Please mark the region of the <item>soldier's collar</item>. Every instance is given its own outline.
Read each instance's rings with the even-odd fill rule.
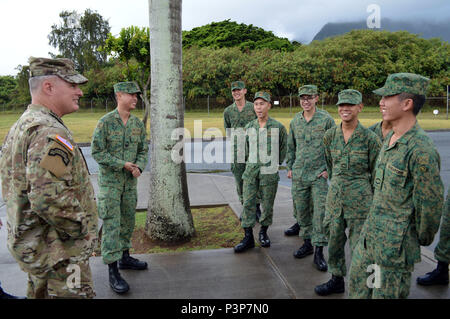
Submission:
[[[416,121],[415,125],[408,131],[402,136],[398,139],[394,145],[398,143],[401,144],[408,144],[409,140],[417,133],[419,126],[418,122]],[[389,137],[388,141],[390,139],[394,133],[392,130],[387,137]]]
[[[60,123],[65,127],[67,128],[64,123],[62,119],[55,113],[48,108],[42,105],[38,104],[33,104],[29,105],[29,108],[41,111],[45,113],[47,113],[53,117]]]

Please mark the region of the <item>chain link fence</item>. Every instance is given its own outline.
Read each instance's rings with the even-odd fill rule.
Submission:
[[[184,110],[189,111],[216,112],[224,109],[233,102],[232,98],[214,97],[203,97],[190,99],[183,97]],[[116,100],[112,97],[106,98],[80,98],[80,110],[96,112],[109,112],[116,108]],[[272,96],[273,103],[273,108],[291,109],[301,107],[300,100],[296,93],[288,96]],[[447,109],[447,97],[428,97],[423,110],[429,110],[438,109],[442,112]],[[338,99],[338,95],[331,95],[324,93],[319,96],[319,100],[317,104],[319,108],[336,105]],[[0,112],[22,112],[27,108],[28,104],[22,104],[8,105],[6,104],[0,105]],[[373,106],[377,107],[379,104],[380,97],[374,94],[363,96],[363,102],[365,106]],[[135,109],[144,110],[144,102],[140,98]],[[252,95],[247,93],[247,100],[252,101]]]

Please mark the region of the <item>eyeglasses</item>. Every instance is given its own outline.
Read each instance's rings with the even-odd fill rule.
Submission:
[[[310,101],[316,98],[314,97],[316,96],[304,96],[300,97],[300,100],[303,101]]]

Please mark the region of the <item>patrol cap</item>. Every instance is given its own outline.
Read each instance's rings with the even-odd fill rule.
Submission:
[[[30,57],[29,60],[30,77],[44,76],[55,75],[70,83],[77,84],[85,84],[89,80],[75,70],[73,61],[69,59],[65,58],[60,58],[54,59],[44,58]]]
[[[231,87],[231,89],[232,91],[236,89],[245,89],[245,83],[242,81],[234,81],[236,82],[232,82]]]
[[[307,95],[317,95],[318,93],[318,89],[316,85],[305,85],[301,87],[300,86],[298,96]]]
[[[420,95],[426,95],[426,93],[430,79],[420,75],[411,73],[396,73],[388,76],[388,77],[383,87],[373,91],[373,93],[383,96],[389,96],[396,95],[402,93],[410,93]]]
[[[348,104],[357,105],[362,103],[362,95],[359,91],[352,89],[347,89],[340,92],[339,91],[338,98],[338,103],[335,105]]]
[[[260,98],[270,103],[271,103],[271,97],[270,93],[264,91],[260,91],[255,94],[253,102],[254,101],[259,98]]]
[[[123,92],[131,94],[137,93],[141,93],[141,92],[138,86],[135,82],[120,82],[114,85],[114,93]]]

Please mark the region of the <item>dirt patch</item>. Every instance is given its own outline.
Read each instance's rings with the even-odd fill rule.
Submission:
[[[196,233],[189,241],[173,243],[169,243],[151,240],[145,233],[145,220],[146,212],[136,213],[136,226],[132,238],[132,246],[131,253],[138,254],[143,254],[165,252],[175,252],[197,250],[208,249],[231,248],[238,244],[242,238],[243,234],[239,220],[229,206],[223,207],[191,209]]]

